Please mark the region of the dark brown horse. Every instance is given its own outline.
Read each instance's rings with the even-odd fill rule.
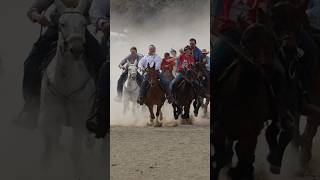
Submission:
[[[148,66],[146,70],[148,78],[149,85],[144,102],[148,108],[150,113],[150,120],[147,125],[154,125],[154,127],[161,127],[162,125],[162,118],[163,120],[161,109],[166,99],[165,96],[165,92],[161,86],[160,83],[157,72],[155,69],[155,63],[151,68],[148,63]],[[153,111],[154,106],[158,107],[157,108],[156,113],[156,118]]]
[[[288,132],[286,143],[278,144],[279,148],[277,154],[278,158],[275,158],[271,164],[274,163],[279,166],[281,166],[282,157],[290,136],[293,136],[294,144],[297,149],[301,145],[302,154],[301,161],[303,168],[305,169],[311,157],[311,152],[312,140],[317,131],[317,128],[319,124],[319,108],[314,105],[320,105],[319,81],[320,83],[319,65],[317,61],[311,61],[310,52],[314,52],[318,51],[309,47],[304,47],[304,55],[301,57],[297,57],[297,50],[299,46],[299,41],[298,36],[302,31],[301,26],[308,27],[306,16],[301,4],[296,4],[293,2],[284,1],[282,2],[278,2],[273,5],[271,15],[272,27],[279,42],[280,49],[281,53],[282,63],[288,75],[287,77],[288,100],[287,104],[296,117],[294,124]],[[268,140],[270,136],[279,137],[276,132],[280,132],[280,129],[277,130],[276,126],[271,124],[271,126],[267,129],[267,140],[271,149],[275,146],[275,142]],[[301,139],[299,132],[299,117],[302,113],[308,116],[306,127]],[[311,71],[309,76],[313,77],[310,81],[310,83],[304,83],[303,88],[301,87],[303,75],[307,71]],[[304,97],[303,92],[306,88],[309,92],[308,97],[309,98]],[[314,68],[306,69],[308,66]],[[307,99],[311,100],[307,103]]]
[[[194,112],[197,117],[199,109],[201,107],[203,107],[204,111],[204,115],[206,115],[208,106],[210,101],[210,75],[206,68],[206,62],[197,62],[191,67],[195,74],[195,80],[198,84],[199,86],[196,92],[196,98],[193,104],[194,108]],[[205,102],[204,100],[205,98]]]
[[[233,153],[232,147],[234,141],[238,141],[235,149],[238,160],[237,167],[230,169],[230,176],[234,179],[253,179],[254,168],[253,164],[255,160],[255,151],[257,143],[257,138],[264,126],[264,122],[268,119],[270,111],[270,92],[266,81],[271,78],[268,74],[273,73],[267,73],[269,69],[273,69],[275,57],[274,48],[274,39],[269,31],[262,24],[255,24],[248,27],[243,34],[242,39],[242,56],[235,59],[233,64],[229,67],[228,73],[219,77],[214,77],[214,99],[213,138],[214,156],[215,166],[213,169],[213,179],[218,179],[220,170],[229,163]]]
[[[174,94],[174,102],[172,103],[174,116],[175,119],[178,119],[179,115],[181,115],[182,119],[186,121],[187,124],[192,124],[192,122],[189,116],[190,107],[193,100],[196,99],[196,96],[193,84],[193,80],[195,76],[194,71],[190,70],[187,70],[184,74],[182,78],[184,79],[172,89],[172,94]]]

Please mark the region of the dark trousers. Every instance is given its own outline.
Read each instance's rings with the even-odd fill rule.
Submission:
[[[122,96],[123,88],[124,84],[128,77],[128,70],[125,70],[120,76],[120,77],[117,84],[117,92],[119,96]],[[141,88],[142,80],[143,82],[143,77],[139,74],[141,73],[137,73],[137,83]]]
[[[41,66],[44,62],[50,51],[56,48],[51,45],[58,40],[58,32],[57,27],[51,25],[45,32],[38,40],[34,45],[32,49],[24,63],[23,91],[24,100],[28,101],[29,98],[34,98],[38,99],[40,96],[40,91],[42,75],[42,71]],[[85,44],[86,51],[86,55],[94,62],[85,62],[88,66],[94,73],[95,79],[97,79],[99,70],[104,60],[103,50],[100,44],[92,34],[88,31],[86,31],[86,46]]]

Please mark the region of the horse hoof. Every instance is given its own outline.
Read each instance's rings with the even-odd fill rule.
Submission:
[[[153,126],[155,124],[153,122],[149,122],[148,121],[147,126]]]

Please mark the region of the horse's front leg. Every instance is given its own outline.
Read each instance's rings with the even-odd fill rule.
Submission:
[[[194,114],[197,118],[199,111],[199,110],[202,104],[202,99],[198,98],[195,98],[194,102],[193,103],[194,110]]]
[[[300,160],[304,173],[308,168],[309,161],[311,160],[312,156],[312,148],[314,136],[317,134],[317,130],[319,126],[319,123],[317,123],[317,120],[319,120],[312,117],[309,117],[303,134],[303,139],[301,149],[302,153],[301,154]]]
[[[149,112],[150,114],[150,118],[147,124],[147,125],[152,126],[154,123],[155,116],[153,112],[153,105],[148,105]]]
[[[161,115],[162,111],[161,113],[161,109],[163,105],[164,104],[159,104],[161,105],[157,105],[156,117],[156,121],[154,126],[157,127],[161,127],[162,126],[162,122],[160,122],[159,117],[159,116],[163,116]]]
[[[190,112],[191,101],[190,104],[184,106],[184,114],[182,116],[183,119],[185,119],[187,124],[192,124],[192,122],[190,118],[190,114],[189,116]]]

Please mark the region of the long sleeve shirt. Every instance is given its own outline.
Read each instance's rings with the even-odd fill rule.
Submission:
[[[109,23],[110,21],[110,0],[93,0],[90,9],[89,13],[91,21],[91,22],[95,24],[98,29],[101,29],[103,24],[105,23]]]
[[[54,5],[54,0],[34,0],[34,1],[31,6],[27,12],[27,16],[28,16],[31,21],[35,15],[38,15],[48,10],[51,5]],[[61,14],[58,12],[56,8],[55,8],[53,12],[50,15],[51,20],[54,24],[58,24],[59,19]],[[80,0],[61,0],[62,3],[67,7],[75,7],[78,5],[79,1]],[[88,13],[89,9],[90,6],[89,5],[87,10],[85,10],[84,14],[88,19],[89,22],[89,17]],[[89,0],[89,4],[92,2]]]
[[[198,62],[202,60],[202,54],[201,50],[197,47],[194,47],[196,48],[192,50],[192,54],[195,62]]]
[[[310,0],[309,3],[308,9],[306,11],[307,16],[308,14],[309,21],[312,27],[318,30],[320,30],[320,1],[318,0]]]
[[[215,30],[220,31],[221,31],[234,27],[237,20],[240,16],[245,18],[246,21],[250,24],[255,23],[256,19],[256,15],[258,8],[263,8],[261,9],[267,10],[268,6],[270,0],[219,0],[215,0],[213,4],[212,10],[213,12],[214,24]]]
[[[144,56],[143,55],[138,53],[135,57],[130,54],[127,56],[122,60],[121,61],[119,65],[123,66],[124,65],[129,61],[129,62],[133,63],[135,59],[136,60],[138,61],[139,64],[139,62]]]
[[[156,55],[150,55],[148,54],[144,56],[139,62],[138,67],[142,69],[146,69],[148,67],[148,63],[151,68],[155,63],[155,70],[160,70],[161,65],[161,61],[162,61],[161,57],[155,54]]]
[[[192,55],[188,56],[184,54],[180,56],[179,56],[177,60],[177,72],[182,72],[186,70],[190,69],[191,64],[195,63],[194,62],[194,59]]]

